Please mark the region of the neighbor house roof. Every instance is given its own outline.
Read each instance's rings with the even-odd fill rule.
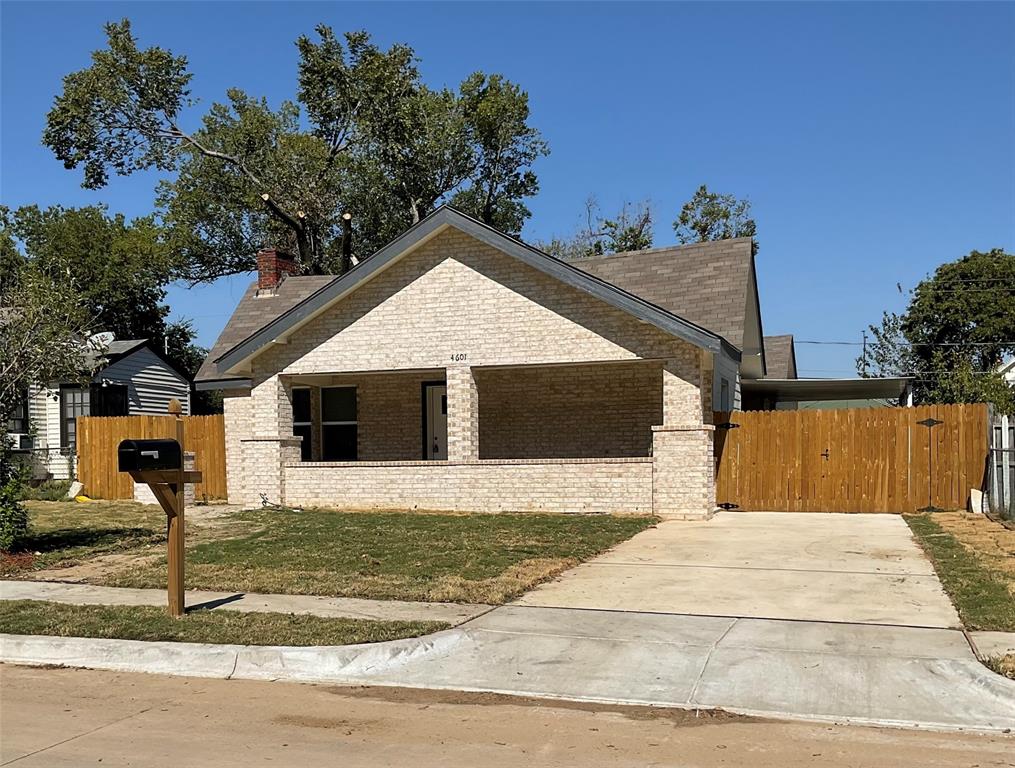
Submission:
[[[97,371],[96,375],[110,366],[142,349],[146,349],[159,359],[171,370],[185,381],[190,382],[191,378],[189,374],[182,370],[174,363],[156,346],[151,344],[148,339],[133,339],[129,340],[112,340],[101,350],[89,350],[86,356],[89,368]]]
[[[573,265],[718,334],[740,349],[744,349],[745,326],[750,295],[754,292],[753,275],[752,238],[745,237],[733,239],[619,253],[573,261]]]
[[[141,347],[147,345],[147,339],[134,339],[130,340],[111,340],[103,349],[89,349],[85,358],[91,367],[107,366],[136,350]]]
[[[765,378],[786,379],[797,379],[797,372],[793,334],[786,335],[764,336],[764,342],[767,372]]]
[[[396,261],[449,227],[453,227],[563,282],[684,340],[715,352],[723,351],[739,360],[739,349],[715,331],[702,326],[671,310],[576,266],[557,259],[500,232],[448,206],[443,206],[342,276],[322,278],[320,283],[306,282],[309,278],[288,278],[280,285],[278,297],[258,299],[252,286],[223,332],[198,374],[199,388],[218,388],[230,381],[242,386],[247,381],[229,371],[251,359],[267,345],[290,334]],[[286,286],[290,286],[288,299],[269,304],[282,297]]]

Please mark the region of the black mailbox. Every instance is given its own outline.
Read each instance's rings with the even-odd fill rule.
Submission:
[[[181,448],[177,440],[167,439],[154,439],[150,440],[122,440],[118,448],[118,467],[120,472],[155,470],[177,470],[183,466],[183,461]]]

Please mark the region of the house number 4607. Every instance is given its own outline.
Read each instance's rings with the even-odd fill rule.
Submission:
[[[451,362],[463,362],[467,360],[467,354],[463,352],[453,353],[451,356]]]

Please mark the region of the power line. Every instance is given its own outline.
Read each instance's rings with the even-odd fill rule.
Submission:
[[[898,346],[929,346],[934,347],[938,346],[947,347],[986,346],[1015,346],[1015,341],[993,341],[989,342],[899,342]],[[864,346],[862,341],[832,341],[810,340],[798,340],[794,339],[794,344],[831,345]]]

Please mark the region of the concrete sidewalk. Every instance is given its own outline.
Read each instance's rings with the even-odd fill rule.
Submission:
[[[185,592],[187,609],[199,608],[236,611],[305,614],[331,618],[346,618],[391,621],[436,621],[457,625],[492,609],[488,605],[392,601],[295,595],[252,594],[193,590]],[[38,600],[80,605],[155,606],[165,607],[167,599],[165,590],[120,588],[68,583],[0,580],[0,600]]]
[[[1015,683],[992,673],[975,660],[961,632],[955,630],[507,606],[491,611],[457,628],[425,637],[370,645],[308,648],[213,645],[0,635],[0,661],[24,664],[49,664],[206,677],[319,682],[347,685],[380,685],[517,694],[555,699],[692,708],[718,708],[758,716],[910,727],[988,731],[1015,729]]]

